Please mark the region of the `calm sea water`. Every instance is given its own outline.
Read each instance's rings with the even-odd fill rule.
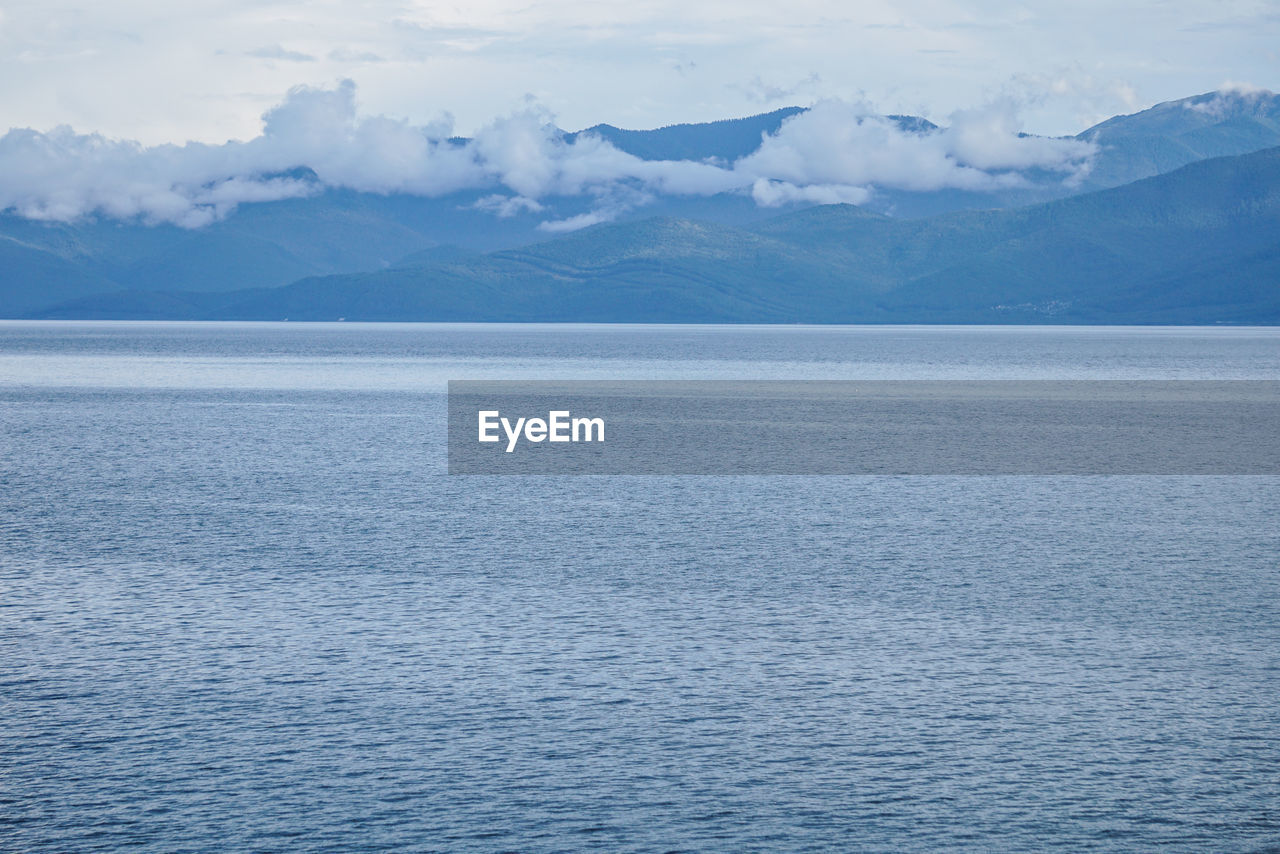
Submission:
[[[443,382],[463,378],[1280,378],[1280,330],[1155,329],[719,328],[0,323],[0,851],[317,851],[1280,850],[1280,479],[1264,477],[871,477],[513,478],[444,476]]]

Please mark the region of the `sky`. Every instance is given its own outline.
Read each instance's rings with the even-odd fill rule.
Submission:
[[[297,85],[332,88],[345,79],[356,83],[358,111],[423,124],[449,119],[457,133],[471,134],[496,118],[535,104],[569,131],[603,122],[634,129],[752,114],[787,105],[839,99],[945,122],[952,113],[1003,98],[1017,101],[1025,130],[1042,134],[1072,134],[1101,119],[1233,83],[1280,89],[1280,2],[1252,0],[1083,0],[1035,4],[992,0],[647,0],[471,0],[460,2],[213,0],[106,0],[102,2],[5,0],[0,9],[0,127],[46,130],[62,125],[153,145],[164,142],[250,140],[262,132],[263,116]]]

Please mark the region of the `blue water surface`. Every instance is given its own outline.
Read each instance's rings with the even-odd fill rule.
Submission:
[[[1280,331],[1253,329],[602,327],[559,326],[6,323],[0,330],[0,851],[903,851],[1274,851],[1280,842],[1280,485],[1276,477],[448,477],[444,472],[444,381],[465,378],[973,378],[1280,379]]]

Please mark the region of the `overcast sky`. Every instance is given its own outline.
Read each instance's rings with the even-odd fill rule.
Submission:
[[[535,102],[569,130],[605,122],[634,129],[747,114],[834,97],[945,121],[952,112],[1009,95],[1026,103],[1022,116],[1027,131],[1071,134],[1106,116],[1217,88],[1227,81],[1280,89],[1280,1],[1082,0],[1035,4],[988,0],[635,0],[623,3],[594,0],[468,0],[464,2],[189,0],[91,2],[4,0],[0,14],[0,127],[48,129],[60,124],[146,143],[250,139],[262,131],[261,116],[297,84],[332,87],[341,79],[355,80],[361,114],[384,114],[422,124],[448,113],[462,134]]]

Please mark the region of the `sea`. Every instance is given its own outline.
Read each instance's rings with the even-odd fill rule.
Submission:
[[[1257,328],[676,326],[53,322],[0,321],[0,852],[1115,851],[1280,852],[1280,478],[1273,476],[459,476],[446,473],[445,383],[462,379],[1280,379],[1280,329]]]

